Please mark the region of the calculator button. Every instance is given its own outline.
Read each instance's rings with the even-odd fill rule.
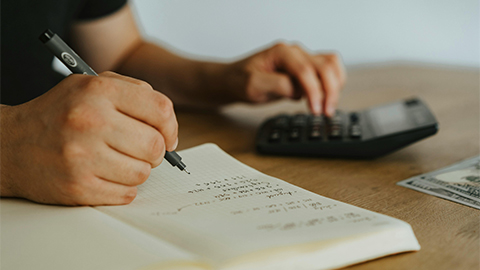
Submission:
[[[281,130],[277,129],[273,129],[275,130],[272,130],[270,134],[268,140],[269,138],[269,142],[278,142],[280,140],[281,136]]]
[[[284,129],[288,128],[289,120],[287,116],[282,116],[274,120],[274,124],[273,124],[275,128]]]
[[[299,140],[300,138],[300,128],[296,127],[295,127],[291,129],[289,135],[289,140],[294,141]]]
[[[321,130],[319,125],[315,126],[311,126],[313,127],[311,128],[309,136],[310,140],[317,140],[321,138]]]
[[[336,111],[334,115],[335,116],[333,116],[329,119],[333,122],[341,122],[342,120],[342,116],[340,111]]]
[[[341,115],[336,115],[334,116],[330,118],[329,117],[327,122],[329,125],[336,126],[341,126],[342,124],[342,119]]]
[[[328,135],[330,139],[337,139],[341,138],[342,134],[342,131],[341,126],[337,125],[332,125],[329,129],[329,133]]]
[[[322,124],[323,122],[323,117],[321,116],[313,115],[312,117],[311,115],[310,121],[310,125],[314,126],[318,126]]]
[[[353,112],[351,113],[350,114],[350,119],[351,123],[358,123],[359,119],[359,117],[358,113]]]
[[[295,115],[292,120],[292,124],[293,126],[302,127],[306,125],[307,123],[307,116],[303,114],[297,114],[299,115]]]
[[[357,124],[356,125],[352,125],[350,128],[350,137],[353,138],[360,138],[362,134],[361,130],[361,126]]]

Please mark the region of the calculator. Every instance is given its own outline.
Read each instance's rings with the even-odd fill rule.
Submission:
[[[369,159],[378,157],[392,152],[434,134],[438,131],[438,124],[433,114],[422,100],[418,98],[411,98],[356,111],[348,112],[338,110],[333,117],[318,116],[304,113],[296,114],[283,114],[272,117],[263,122],[258,132],[256,140],[256,148],[259,153],[265,154],[346,158]]]

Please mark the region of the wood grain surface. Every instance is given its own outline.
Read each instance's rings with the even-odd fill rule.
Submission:
[[[233,104],[217,112],[178,111],[179,131],[179,150],[208,142],[213,142],[242,162],[260,171],[324,196],[403,220],[411,224],[421,246],[421,251],[395,255],[352,266],[347,269],[480,269],[480,241],[479,237],[480,211],[469,207],[396,185],[397,182],[413,176],[441,168],[478,154],[480,141],[480,74],[477,70],[403,64],[356,67],[348,70],[348,79],[339,107],[347,111],[361,109],[378,104],[414,96],[422,98],[434,113],[439,123],[439,132],[435,135],[389,155],[373,160],[353,160],[268,156],[257,154],[253,145],[258,126],[265,118],[284,112],[303,112],[307,110],[304,102],[282,101],[266,105]]]

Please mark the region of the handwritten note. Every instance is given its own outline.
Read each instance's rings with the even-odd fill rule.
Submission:
[[[138,196],[132,204],[119,207],[103,207],[99,209],[124,220],[148,232],[166,239],[183,248],[218,261],[222,261],[257,250],[267,249],[271,247],[293,245],[300,243],[322,241],[356,234],[360,231],[366,233],[376,230],[378,226],[388,226],[394,219],[317,195],[283,181],[261,173],[239,162],[212,144],[205,144],[180,153],[191,172],[191,175],[183,174],[165,162],[153,171],[146,183],[139,187]]]

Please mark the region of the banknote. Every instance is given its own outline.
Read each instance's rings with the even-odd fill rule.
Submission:
[[[467,205],[475,208],[480,209],[480,155],[479,155],[460,162],[442,169],[417,176],[398,182],[398,185],[406,187],[443,198]]]
[[[458,194],[436,186],[431,185],[427,182],[416,180],[412,180],[408,179],[400,182],[397,184],[399,185],[416,190],[422,192],[439,197],[469,206],[480,210],[480,202],[471,199],[467,197],[462,196]]]

